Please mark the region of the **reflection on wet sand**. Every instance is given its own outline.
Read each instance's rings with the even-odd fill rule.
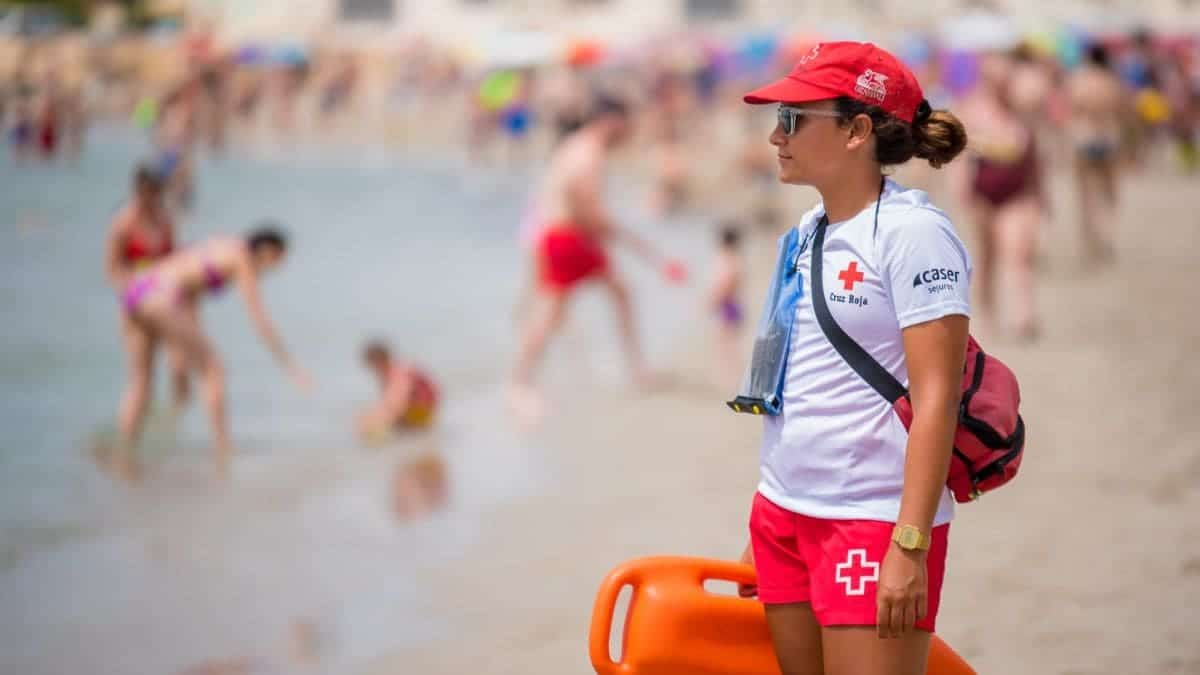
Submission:
[[[391,482],[391,506],[396,516],[403,521],[418,519],[435,513],[446,506],[449,494],[446,465],[440,453],[436,451],[428,451],[414,459],[402,462],[397,466]]]

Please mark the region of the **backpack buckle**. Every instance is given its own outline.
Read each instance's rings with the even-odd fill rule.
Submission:
[[[976,501],[983,494],[979,487],[979,476],[972,474],[971,477],[971,482],[972,488],[969,496],[971,501]]]

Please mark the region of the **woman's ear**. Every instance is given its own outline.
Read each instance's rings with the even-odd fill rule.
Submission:
[[[870,139],[873,129],[873,123],[870,117],[865,114],[859,114],[852,119],[846,127],[848,138],[846,146],[848,150],[855,150],[866,144]]]

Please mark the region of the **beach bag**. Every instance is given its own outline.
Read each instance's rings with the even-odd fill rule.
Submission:
[[[1022,459],[1025,439],[1025,425],[1018,411],[1020,396],[1017,378],[1004,363],[983,351],[973,337],[969,337],[962,381],[962,393],[947,484],[957,502],[967,502],[1010,481],[1017,473]],[[814,237],[811,266],[813,305],[818,323],[829,341],[851,368],[889,403],[907,430],[911,425],[913,413],[908,391],[900,382],[842,330],[831,315],[823,290],[822,271],[822,254],[827,219],[822,217]]]

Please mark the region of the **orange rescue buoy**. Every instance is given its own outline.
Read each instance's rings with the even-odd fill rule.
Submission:
[[[685,557],[650,557],[629,561],[612,570],[603,580],[594,605],[589,638],[590,659],[598,675],[780,675],[761,604],[756,600],[712,593],[703,586],[708,579],[753,585],[757,577],[752,566],[740,563]],[[926,675],[975,675],[975,671],[936,635],[932,637]],[[610,638],[618,595],[626,585],[633,591],[625,620],[621,654],[615,662],[610,655]]]

